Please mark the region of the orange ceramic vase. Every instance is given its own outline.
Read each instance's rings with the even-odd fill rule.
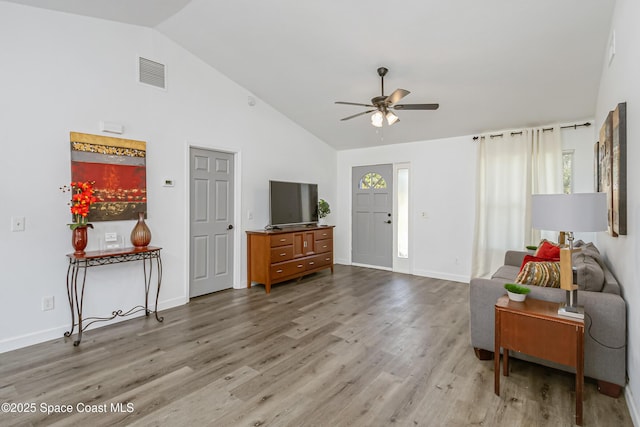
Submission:
[[[138,221],[132,230],[130,238],[132,243],[134,247],[139,248],[143,248],[148,246],[151,240],[151,234],[150,230],[146,224],[144,219],[145,215],[145,212],[138,212]]]

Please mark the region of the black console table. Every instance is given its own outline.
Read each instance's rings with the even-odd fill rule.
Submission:
[[[158,299],[160,291],[162,275],[162,265],[160,253],[162,248],[149,246],[144,248],[127,248],[104,251],[92,251],[79,255],[71,253],[66,255],[69,260],[67,275],[67,291],[71,314],[71,329],[63,334],[69,338],[73,333],[77,324],[78,329],[77,340],[73,341],[74,346],[78,346],[81,341],[83,332],[87,327],[96,322],[112,320],[117,317],[128,316],[144,310],[146,317],[153,312],[149,308],[148,302],[154,263],[157,269],[157,286],[154,312],[157,322],[162,322],[164,318],[158,316]],[[115,264],[131,261],[143,261],[145,299],[144,306],[138,305],[125,312],[121,310],[115,310],[110,317],[95,317],[83,318],[83,305],[87,268]]]

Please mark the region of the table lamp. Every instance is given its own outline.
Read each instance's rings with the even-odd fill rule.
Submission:
[[[566,304],[558,310],[558,314],[578,318],[584,318],[584,311],[582,307],[578,307],[577,300],[577,287],[572,264],[572,253],[577,250],[573,249],[574,232],[591,232],[606,231],[608,223],[607,218],[607,193],[577,193],[575,194],[540,194],[532,195],[532,227],[541,230],[564,232],[569,243],[569,247],[560,249],[560,287],[566,291]]]

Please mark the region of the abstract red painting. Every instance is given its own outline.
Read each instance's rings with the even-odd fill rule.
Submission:
[[[90,221],[128,220],[138,218],[138,212],[146,212],[147,208],[146,181],[146,142],[72,132],[70,136],[71,152],[71,173],[72,181],[94,181],[95,194],[98,201],[91,206],[89,216]]]

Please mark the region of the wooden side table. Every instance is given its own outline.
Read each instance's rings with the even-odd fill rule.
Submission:
[[[584,378],[583,374],[584,362],[584,321],[560,316],[556,313],[561,304],[528,298],[523,302],[513,302],[505,295],[497,300],[495,307],[495,344],[494,371],[495,378],[494,389],[496,395],[500,396],[500,349],[503,348],[503,375],[508,377],[509,349],[575,368],[576,372],[576,408],[575,421],[577,425],[582,425],[583,394]]]

